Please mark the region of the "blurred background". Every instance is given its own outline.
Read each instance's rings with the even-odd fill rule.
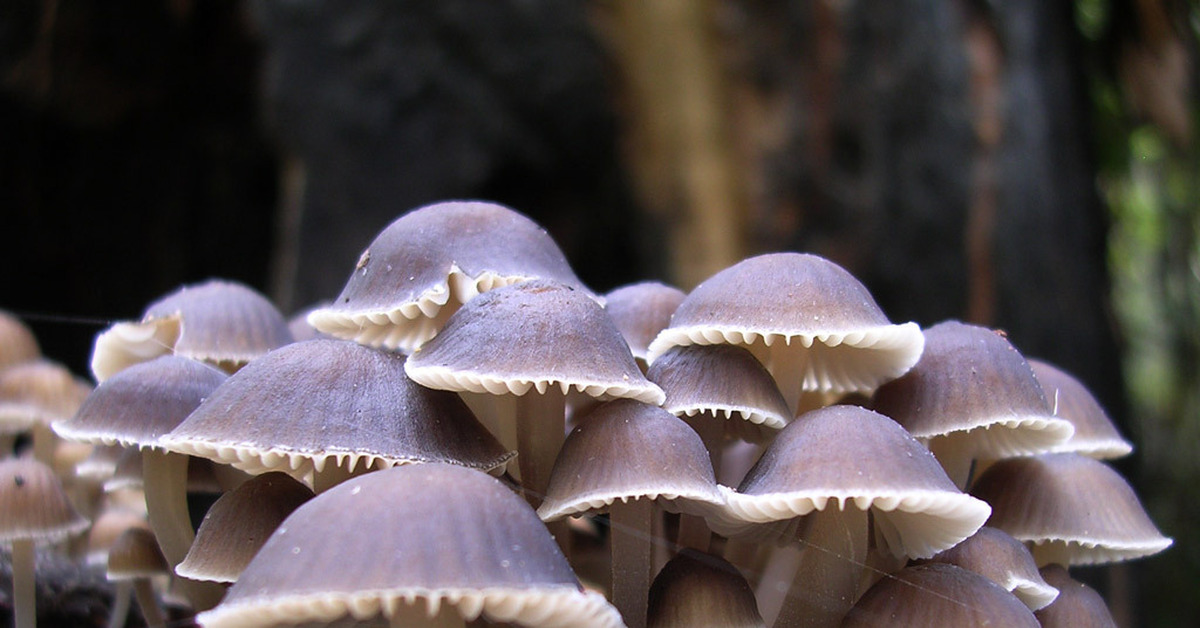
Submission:
[[[1200,159],[1196,151],[1198,6],[1190,0],[673,0],[621,1],[171,0],[7,0],[0,9],[0,307],[26,318],[48,354],[84,375],[93,336],[114,320],[138,318],[145,305],[181,285],[215,277],[240,280],[265,292],[288,314],[336,296],[360,253],[378,231],[407,210],[438,199],[479,198],[507,203],[547,227],[584,281],[598,292],[648,278],[687,288],[744,257],[781,249],[828,256],[863,280],[892,319],[930,325],[950,317],[1001,328],[1024,354],[1053,362],[1085,381],[1138,449],[1117,468],[1133,481],[1158,526],[1177,544],[1159,557],[1080,574],[1104,592],[1123,625],[1200,626],[1200,327]]]

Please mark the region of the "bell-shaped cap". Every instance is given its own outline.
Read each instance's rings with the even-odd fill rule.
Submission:
[[[0,310],[0,372],[14,365],[33,360],[41,357],[40,347],[32,331],[16,316],[4,310]]]
[[[348,616],[361,621],[382,615],[390,619],[413,605],[422,605],[431,616],[448,606],[469,621],[481,616],[491,621],[536,626],[621,626],[619,614],[601,595],[583,589],[549,532],[525,501],[496,479],[478,471],[448,464],[433,463],[388,469],[353,478],[308,501],[289,516],[255,556],[220,605],[196,618],[206,628],[284,623],[331,622]]]
[[[1060,593],[1053,603],[1034,613],[1043,628],[1073,628],[1085,626],[1092,628],[1117,628],[1116,622],[1102,596],[1089,586],[1072,578],[1065,567],[1055,564],[1041,568],[1041,574],[1045,581],[1058,589]]]
[[[648,616],[647,625],[651,628],[683,628],[701,626],[720,626],[732,628],[746,628],[765,627],[765,623],[759,612],[754,593],[747,581],[733,565],[721,558],[689,549],[684,549],[664,566],[655,578],[649,592]]]
[[[199,284],[184,286],[149,305],[138,322],[119,322],[97,336],[91,358],[91,368],[96,380],[102,382],[127,367],[166,354],[173,354],[208,363],[228,371],[233,371],[256,357],[293,340],[283,315],[264,295],[241,283],[214,279]]]
[[[803,390],[839,393],[872,391],[881,384],[901,375],[916,363],[921,354],[924,339],[916,323],[892,324],[860,281],[839,265],[816,255],[797,253],[773,253],[746,259],[713,275],[694,289],[678,306],[668,327],[649,345],[648,356],[651,363],[673,346],[696,344],[734,344],[748,347],[766,365],[770,346],[784,344],[797,355],[791,359],[804,363],[800,376]]]
[[[0,459],[0,544],[8,544],[18,540],[31,540],[37,545],[49,545],[86,529],[90,523],[79,514],[69,500],[60,481],[50,467],[31,458]]]
[[[1083,455],[1066,453],[1002,460],[989,467],[972,488],[972,493],[992,505],[992,514],[987,525],[1003,530],[1015,538],[1032,546],[1032,552],[1039,565],[1058,563],[1066,566],[1117,562],[1155,554],[1170,546],[1173,540],[1163,536],[1150,519],[1132,488],[1121,475],[1104,463]]]
[[[446,201],[420,207],[401,216],[380,232],[363,253],[335,302],[312,312],[307,320],[322,333],[372,346],[411,352],[434,336],[458,307],[485,291],[533,278],[550,278],[586,292],[559,248],[544,229],[519,212],[499,204],[480,201]]]
[[[109,549],[106,574],[109,581],[121,581],[155,577],[170,574],[170,568],[152,531],[143,527],[130,527],[120,534]]]
[[[1032,610],[1036,611],[1051,603],[1059,593],[1043,579],[1028,547],[1000,529],[985,526],[961,543],[932,557],[929,561],[953,564],[987,577],[1015,595]]]
[[[928,563],[906,568],[893,575],[881,579],[857,601],[842,623],[843,628],[877,628],[923,626],[952,626],[966,628],[981,628],[995,626],[1041,628],[1032,612],[1018,599],[999,585],[985,577],[954,565],[943,563]]]
[[[1123,438],[1100,403],[1081,381],[1058,367],[1041,360],[1029,359],[1029,363],[1041,386],[1054,415],[1071,422],[1074,427],[1074,433],[1066,442],[1051,448],[1050,453],[1073,452],[1099,459],[1113,459],[1122,457],[1132,452],[1132,444]]]
[[[634,357],[643,362],[647,362],[647,352],[649,345],[661,331],[669,325],[672,314],[687,295],[676,287],[653,281],[646,281],[621,286],[604,295],[606,310],[628,344]]]
[[[63,364],[47,359],[35,359],[12,366],[0,372],[0,434],[23,432],[38,424],[49,426],[54,422],[72,417],[92,389],[90,384],[74,375]]]
[[[925,558],[954,545],[978,531],[991,511],[985,503],[961,492],[950,480],[931,453],[890,418],[860,407],[840,404],[805,413],[783,429],[735,491],[725,489],[727,508],[708,520],[715,531],[730,536],[779,538],[795,530],[796,518],[833,506],[843,511],[848,505],[872,512],[876,528],[892,555]]]
[[[288,345],[261,357],[233,375],[162,441],[169,450],[225,463],[252,474],[282,471],[304,482],[331,465],[353,470],[426,462],[446,462],[488,470],[501,468],[514,454],[504,449],[479,422],[457,395],[421,387],[404,375],[404,355],[377,350],[353,342],[331,339],[316,339]]]

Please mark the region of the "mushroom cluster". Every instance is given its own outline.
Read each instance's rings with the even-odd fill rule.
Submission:
[[[364,249],[341,294],[289,321],[253,289],[223,280],[185,287],[150,304],[139,321],[117,323],[97,337],[91,358],[96,388],[68,377],[40,397],[40,418],[5,421],[1,496],[0,537],[27,566],[34,541],[104,566],[121,591],[135,590],[146,620],[160,622],[167,607],[203,626],[419,625],[626,626],[1016,625],[1101,621],[1108,616],[1102,598],[1069,576],[1070,567],[1135,559],[1164,550],[1172,543],[1154,527],[1126,481],[1102,460],[1131,451],[1085,386],[1052,365],[1025,358],[1001,332],[950,320],[928,327],[890,321],[858,279],[826,258],[804,253],[759,254],[719,272],[690,291],[646,281],[599,294],[582,284],[545,230],[512,208],[483,201],[448,201],[411,210],[390,224]],[[0,396],[39,360],[36,342],[13,317],[0,317]],[[46,448],[87,447],[53,469],[15,451],[42,424],[54,428]],[[32,530],[43,506],[56,511],[45,532]],[[88,542],[72,505],[96,524]],[[53,497],[29,497],[34,484],[58,488]],[[141,471],[114,481],[120,466]],[[18,626],[32,625],[32,613],[21,611]],[[156,547],[130,549],[148,538]]]

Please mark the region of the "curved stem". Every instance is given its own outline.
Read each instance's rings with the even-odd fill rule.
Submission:
[[[34,546],[32,539],[13,539],[12,544],[12,576],[13,586],[14,628],[34,628],[36,624],[36,580]]]

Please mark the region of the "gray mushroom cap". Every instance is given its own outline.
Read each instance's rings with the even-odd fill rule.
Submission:
[[[1008,534],[996,528],[985,526],[963,542],[932,557],[931,561],[953,564],[987,577],[1015,595],[1032,610],[1036,611],[1051,603],[1059,592],[1043,579],[1031,553],[1025,545]]]
[[[283,346],[246,366],[215,391],[162,441],[168,449],[225,463],[253,474],[281,470],[303,481],[312,481],[312,474],[334,464],[349,470],[438,461],[492,470],[502,467],[512,456],[487,432],[457,395],[423,388],[404,376],[405,357],[342,340],[316,339]]]
[[[652,628],[708,626],[723,626],[732,628],[766,627],[759,612],[754,593],[747,581],[733,565],[721,558],[686,548],[669,561],[656,576],[649,592],[648,618],[647,625]]]
[[[673,313],[687,295],[681,289],[658,282],[646,281],[621,286],[605,294],[605,308],[629,345],[631,351],[635,358],[645,361],[649,345],[661,331],[669,325]]]
[[[1065,567],[1055,564],[1041,568],[1041,574],[1045,581],[1058,589],[1060,593],[1053,603],[1034,613],[1043,628],[1072,628],[1084,626],[1092,628],[1117,628],[1116,622],[1102,596],[1089,586],[1072,578]]]
[[[921,626],[949,626],[976,627],[995,626],[1041,628],[1034,615],[1019,599],[994,582],[976,573],[946,563],[929,563],[906,568],[889,577],[882,578],[857,601],[842,623],[843,627],[875,628]]]
[[[421,207],[404,214],[379,233],[363,253],[340,295],[332,304],[314,311],[308,321],[321,332],[369,345],[410,352],[433,336],[458,306],[491,289],[534,278],[551,278],[586,292],[557,245],[542,227],[518,212],[497,203],[477,201],[447,201]]]
[[[1041,360],[1029,359],[1029,363],[1055,415],[1071,422],[1074,427],[1074,433],[1067,441],[1050,449],[1050,453],[1074,452],[1100,459],[1113,459],[1122,457],[1132,452],[1132,444],[1123,438],[1099,402],[1081,381],[1058,367]]]
[[[584,591],[544,525],[524,501],[496,479],[475,470],[439,463],[385,469],[348,480],[299,507],[272,535],[216,609],[198,616],[199,623],[207,628],[283,622],[332,621],[349,615],[362,620],[382,614],[389,618],[421,600],[432,614],[444,605],[451,606],[468,621],[482,615],[491,620],[526,625],[567,626],[573,625],[620,626],[617,612],[598,594]]]

